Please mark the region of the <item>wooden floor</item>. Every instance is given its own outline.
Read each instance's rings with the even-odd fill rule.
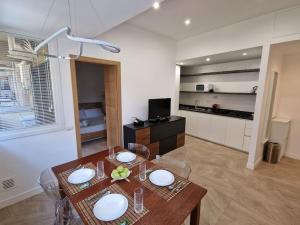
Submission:
[[[187,137],[185,146],[168,154],[177,158],[186,160],[192,166],[192,173],[190,179],[208,189],[208,192],[202,203],[201,220],[201,225],[300,225],[300,161],[284,158],[280,164],[272,165],[262,163],[256,171],[250,171],[245,168],[247,159],[247,155],[243,153],[221,146],[190,137]],[[41,224],[45,225],[52,224],[53,209],[52,204],[43,193],[39,195],[1,210],[0,211],[0,225],[37,225]]]
[[[104,150],[107,149],[107,143],[105,138],[100,138],[102,139],[98,139],[83,143],[82,144],[82,155],[85,156],[91,155]]]

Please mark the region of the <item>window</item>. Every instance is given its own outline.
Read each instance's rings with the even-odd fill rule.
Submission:
[[[34,128],[52,125],[56,122],[53,98],[49,58],[41,56],[37,57],[30,53],[38,43],[37,41],[22,38],[0,32],[0,136],[6,134],[4,133],[23,131]]]

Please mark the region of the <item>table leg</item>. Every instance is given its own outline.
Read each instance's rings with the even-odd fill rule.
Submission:
[[[198,205],[197,204],[191,213],[190,220],[190,225],[199,225],[200,223],[200,216],[201,202],[199,202]]]

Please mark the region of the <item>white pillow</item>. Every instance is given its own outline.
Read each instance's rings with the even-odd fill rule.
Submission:
[[[93,118],[102,117],[103,115],[103,114],[100,108],[95,108],[97,109],[86,109],[85,112],[87,118]]]
[[[79,111],[79,116],[80,120],[83,120],[87,118],[87,117],[86,113],[84,109],[80,110]]]
[[[87,127],[89,125],[88,120],[84,120],[80,121],[80,127],[82,128],[83,127]]]

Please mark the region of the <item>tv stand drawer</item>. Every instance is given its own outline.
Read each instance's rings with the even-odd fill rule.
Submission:
[[[183,146],[185,141],[185,118],[177,116],[171,116],[170,120],[162,122],[152,123],[146,120],[143,126],[138,127],[133,124],[124,125],[123,129],[124,131],[124,147],[127,148],[129,143],[137,143],[142,144],[146,146],[150,149],[150,157],[151,159],[155,158],[155,155],[160,154],[164,154],[170,151],[179,147]]]
[[[136,143],[146,145],[150,144],[150,128],[143,128],[145,129],[140,129],[136,131]]]
[[[184,133],[185,131],[185,119],[181,119],[179,120],[168,122],[160,123],[155,126],[152,126],[151,128],[150,135],[150,139],[151,143],[162,140],[169,137],[177,135],[179,133]]]

